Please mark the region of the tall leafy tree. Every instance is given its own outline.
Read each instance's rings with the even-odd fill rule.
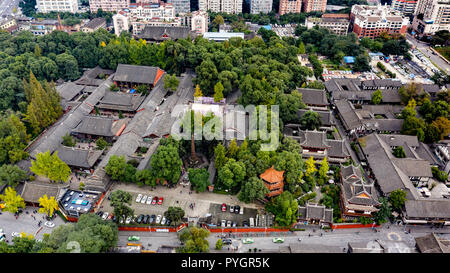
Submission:
[[[114,213],[116,216],[117,223],[121,221],[119,220],[125,220],[128,216],[132,216],[134,212],[128,205],[131,205],[131,198],[132,198],[130,193],[121,190],[117,190],[111,193],[111,205],[114,209]]]
[[[266,209],[275,215],[275,220],[278,225],[283,226],[289,226],[297,221],[297,217],[298,203],[290,192],[286,191],[280,195],[275,198],[269,203],[266,205]]]
[[[13,188],[9,187],[7,187],[4,194],[0,196],[0,201],[1,199],[4,203],[5,207],[2,210],[7,211],[12,213],[16,213],[19,209],[20,208],[25,208],[25,203],[23,198],[19,195],[16,192]]]
[[[383,99],[381,91],[378,88],[372,95],[372,104],[375,104],[376,105],[381,103],[382,101],[382,97]]]
[[[125,175],[126,167],[127,165],[125,157],[123,156],[112,155],[109,159],[107,164],[105,168],[106,173],[110,176],[112,180],[116,180],[117,181],[124,179]]]
[[[52,217],[54,212],[54,211],[58,210],[59,207],[57,202],[54,196],[50,196],[50,199],[45,193],[45,195],[41,197],[38,199],[40,208],[39,209],[39,213],[45,213],[50,217]]]
[[[173,223],[177,223],[178,222],[184,217],[185,213],[183,209],[179,207],[168,207],[168,209],[165,213],[164,211],[164,216],[168,219]]]
[[[19,168],[18,166],[14,165],[5,164],[1,166],[0,167],[0,184],[5,185],[5,184],[10,186],[13,187],[17,186],[20,181],[24,181],[28,177],[26,172]]]
[[[230,189],[234,188],[240,185],[240,183],[244,180],[246,172],[245,170],[245,166],[243,163],[232,158],[230,158],[224,166],[220,169],[219,170],[218,175],[218,179],[221,184],[227,188]]]
[[[215,167],[218,169],[222,168],[228,160],[226,156],[226,150],[224,146],[220,143],[215,147],[214,151],[215,157]]]
[[[195,190],[199,192],[204,192],[210,184],[209,181],[209,173],[205,168],[199,169],[189,168],[188,170],[188,174],[189,180],[191,183],[194,189]]]
[[[71,170],[66,163],[61,160],[58,156],[58,151],[55,151],[52,156],[48,150],[47,152],[43,153],[38,153],[36,156],[36,160],[32,160],[30,170],[37,175],[44,176],[52,181],[61,182],[67,182],[71,173]]]
[[[221,82],[219,81],[214,87],[214,101],[216,102],[220,102],[224,97],[223,92],[224,88]]]
[[[189,229],[185,229],[180,233],[179,238],[184,245],[177,250],[178,252],[185,253],[204,253],[209,252],[209,243],[206,238],[209,236],[210,232],[206,229],[194,227],[190,227]]]
[[[304,130],[312,130],[319,129],[322,124],[321,121],[320,117],[318,113],[311,110],[309,110],[301,116],[300,121],[301,128]]]
[[[169,181],[174,184],[178,183],[178,180],[181,174],[182,162],[179,155],[177,147],[173,145],[160,145],[155,153],[151,159],[151,169],[157,179]]]
[[[390,202],[393,209],[396,210],[400,210],[403,206],[405,204],[406,198],[406,192],[404,192],[401,188],[390,193],[389,198],[389,202]]]
[[[269,193],[269,191],[262,180],[257,177],[252,177],[246,182],[244,182],[238,195],[238,199],[241,201],[248,203],[252,202],[256,200],[262,200],[266,197],[264,196]]]

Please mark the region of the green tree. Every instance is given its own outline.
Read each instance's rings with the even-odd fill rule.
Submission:
[[[109,144],[108,142],[101,137],[97,139],[96,142],[95,141],[97,147],[96,148],[100,150],[102,150],[106,148]]]
[[[203,95],[202,91],[201,91],[199,86],[197,83],[195,90],[194,97],[202,97]]]
[[[182,162],[179,155],[177,146],[171,145],[160,145],[156,151],[151,158],[151,169],[156,178],[168,181],[174,184],[178,183],[179,178],[181,174]]]
[[[221,250],[222,248],[222,239],[218,239],[216,243],[215,249],[217,250]]]
[[[55,151],[52,156],[48,150],[47,152],[43,153],[38,153],[36,156],[36,160],[32,160],[30,170],[37,175],[47,177],[50,181],[63,182],[67,182],[71,173],[71,170],[67,164],[61,160],[58,156],[58,151]]]
[[[209,252],[209,243],[206,238],[209,236],[210,232],[206,229],[194,227],[190,227],[189,229],[184,229],[179,236],[180,241],[185,244],[176,251],[184,253],[204,253]]]
[[[312,130],[319,129],[322,124],[321,121],[320,116],[318,113],[311,110],[309,110],[301,116],[300,121],[301,128],[304,130]]]
[[[442,171],[440,171],[438,167],[433,166],[431,169],[434,179],[435,177],[438,181],[442,182],[446,182],[448,179],[448,174],[446,172]]]
[[[216,102],[220,102],[224,97],[223,92],[224,88],[221,82],[218,82],[214,87],[214,101]]]
[[[405,204],[406,198],[406,192],[405,192],[401,189],[397,189],[399,190],[392,191],[389,196],[389,202],[390,202],[393,209],[396,210],[400,210],[403,206]]]
[[[391,210],[388,204],[388,202],[387,198],[381,197],[380,196],[379,201],[381,204],[381,206],[378,212],[375,213],[375,217],[374,218],[377,223],[377,224],[381,224],[387,222],[387,217],[388,219],[391,215]]]
[[[324,179],[327,178],[327,173],[329,169],[328,160],[327,162],[327,157],[324,157],[324,158],[321,162],[320,164],[321,166],[318,172],[319,176],[319,177]]]
[[[299,45],[298,52],[300,54],[305,54],[305,44],[302,42],[301,41]]]
[[[17,186],[19,182],[24,181],[28,177],[26,172],[19,168],[18,166],[5,164],[0,166],[0,185],[7,185],[13,187],[13,188]]]
[[[135,174],[135,179],[138,185],[140,186],[145,185],[143,184],[153,187],[157,186],[156,185],[156,179],[152,173],[151,170],[147,169],[143,169],[145,170],[137,170]]]
[[[264,196],[269,193],[269,191],[262,180],[255,176],[250,178],[247,182],[244,182],[238,195],[238,199],[241,201],[248,203],[252,202],[256,200],[262,200],[266,197]]]
[[[312,156],[305,162],[306,168],[306,170],[305,175],[309,177],[313,176],[316,171],[317,173],[317,169],[315,165],[315,162]]]
[[[67,134],[62,137],[62,144],[65,145],[63,146],[74,147],[76,143],[75,142],[75,141],[72,136],[71,136],[67,133],[65,133]]]
[[[376,105],[381,103],[382,101],[382,97],[383,99],[381,91],[378,88],[372,95],[372,104],[375,104]]]
[[[189,168],[188,171],[189,180],[191,183],[193,187],[193,189],[199,192],[204,192],[210,184],[209,181],[209,173],[205,168],[199,169]]]
[[[406,158],[406,154],[402,146],[397,146],[399,147],[394,148],[393,153],[394,156],[398,158]]]
[[[125,170],[127,165],[125,157],[123,156],[112,155],[109,159],[107,164],[105,168],[106,173],[111,177],[111,179],[118,181],[124,179],[125,174]]]
[[[298,205],[297,200],[294,199],[293,195],[289,192],[285,191],[280,195],[275,198],[269,203],[266,205],[266,209],[275,215],[275,220],[278,225],[286,227],[289,226],[297,221],[297,215]]]
[[[176,91],[177,87],[178,89],[179,82],[178,77],[177,79],[176,75],[166,75],[164,78],[164,88],[172,92]]]
[[[116,215],[116,219],[118,223],[121,220],[125,220],[128,216],[132,216],[134,213],[133,209],[132,209],[127,205],[131,205],[132,197],[130,193],[120,190],[116,190],[111,193],[110,202],[111,205],[114,209],[114,215]]]
[[[228,159],[227,160],[226,154],[226,150],[224,146],[220,143],[215,147],[214,151],[215,157],[215,166],[218,170],[224,166]]]
[[[168,209],[165,213],[164,211],[164,216],[168,219],[173,223],[177,223],[184,217],[185,213],[183,209],[179,207],[168,207]]]
[[[16,213],[19,209],[20,208],[25,208],[25,203],[23,198],[19,195],[16,192],[13,188],[9,187],[7,187],[4,194],[0,196],[0,201],[1,199],[4,203],[5,207],[2,210],[7,211],[12,213]]]
[[[218,181],[225,187],[229,189],[231,189],[239,186],[241,182],[243,182],[246,173],[245,166],[243,163],[232,158],[230,158],[227,162],[218,172]]]

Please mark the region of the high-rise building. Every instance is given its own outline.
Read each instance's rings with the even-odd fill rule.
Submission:
[[[131,0],[89,0],[90,11],[93,13],[97,13],[98,9],[102,9],[103,11],[110,12],[117,12],[121,10],[129,7],[130,1]]]
[[[54,11],[57,12],[69,12],[74,13],[78,12],[78,0],[37,0],[36,3],[37,11],[40,13],[46,13]]]
[[[301,11],[302,0],[280,0],[279,9],[279,14],[282,15],[288,13],[300,13]]]
[[[417,0],[392,0],[392,1],[391,5],[393,9],[399,11],[404,15],[408,16],[414,14],[415,8],[416,8]]]
[[[315,11],[324,12],[326,11],[326,8],[327,0],[303,0],[303,11],[306,12],[311,12]]]
[[[129,31],[130,26],[127,14],[125,11],[119,11],[118,13],[112,16],[112,17],[114,28],[115,35],[120,36],[120,34],[124,31]]]
[[[209,17],[208,13],[203,11],[196,11],[191,13],[190,18],[190,26],[192,31],[194,31],[198,34],[202,34],[208,31]]]
[[[243,0],[199,0],[199,10],[204,11],[220,12],[234,14],[242,13],[242,10]]]
[[[182,14],[189,13],[191,8],[190,5],[190,0],[167,0],[167,4],[168,3],[172,4],[175,10],[175,14]]]
[[[258,14],[262,13],[265,14],[269,13],[272,9],[273,0],[251,0],[250,3],[250,13],[253,14]]]
[[[438,31],[442,30],[446,30],[450,31],[450,0],[419,0],[416,7],[415,14],[412,25],[413,29],[420,35],[431,35]]]
[[[350,19],[351,23],[350,25],[353,32],[360,38],[364,37],[373,38],[378,37],[381,33],[396,34],[406,34],[406,31],[409,24],[409,18],[402,16],[400,12],[396,11],[389,6],[385,5],[370,6],[366,5],[354,5],[351,10]]]

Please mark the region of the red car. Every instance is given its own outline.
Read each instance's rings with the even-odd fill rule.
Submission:
[[[155,205],[157,203],[158,199],[158,198],[159,197],[155,196],[152,201],[152,205]]]
[[[227,208],[227,207],[225,203],[223,203],[221,207],[222,212],[226,212]]]
[[[160,197],[158,201],[158,205],[162,205],[164,198],[162,197]]]

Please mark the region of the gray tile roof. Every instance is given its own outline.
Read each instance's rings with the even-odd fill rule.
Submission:
[[[420,199],[422,200],[407,200],[405,203],[406,218],[431,218],[450,219],[450,200],[446,199],[440,200],[426,200]]]
[[[396,166],[400,168],[407,176],[412,177],[432,177],[432,174],[430,164],[428,161],[420,159],[404,158],[393,158],[392,160]]]
[[[298,209],[298,214],[300,219],[304,219],[309,220],[309,219],[320,220],[325,222],[332,223],[333,219],[333,209],[329,209],[322,205],[317,204],[308,202],[305,207],[299,206]]]
[[[374,130],[384,132],[382,131],[395,132],[399,132],[401,131],[404,120],[402,119],[372,119],[368,120],[365,119],[361,120],[367,130]]]
[[[424,236],[418,237],[415,238],[417,248],[418,248],[421,253],[450,253],[450,241],[439,238],[435,233],[431,233],[429,234]]]
[[[78,85],[73,82],[69,82],[65,83],[56,87],[57,91],[61,97],[61,98],[66,100],[69,101],[73,99],[76,96],[81,93],[84,88],[84,86],[82,85]]]
[[[106,19],[104,18],[95,18],[91,20],[88,23],[82,27],[85,28],[89,28],[95,30],[102,26],[102,25],[106,25]]]
[[[308,130],[304,131],[299,131],[301,142],[300,140],[300,145],[303,147],[318,148],[327,148],[331,147],[326,143],[326,133],[323,131],[313,131]]]
[[[329,126],[333,124],[332,119],[332,114],[330,110],[326,111],[315,110],[303,109],[299,109],[297,113],[298,114],[298,118],[301,118],[306,112],[311,111],[318,113],[321,121],[322,125],[327,126]]]
[[[396,134],[380,134],[377,136],[389,146],[393,147],[394,146],[401,146],[405,145],[405,144],[413,147],[417,147],[419,146],[419,142],[417,136],[404,135]]]
[[[145,100],[145,96],[138,94],[131,94],[127,93],[107,91],[97,106],[97,107],[101,109],[114,110],[119,110],[131,112],[136,111],[144,100]]]
[[[86,116],[72,132],[75,133],[109,137],[115,136],[122,127],[124,125],[126,125],[129,119],[124,118],[118,120],[110,118],[98,116]]]
[[[50,183],[34,181],[32,182],[25,182],[23,189],[20,195],[21,195],[25,202],[38,203],[39,198],[46,194],[49,199],[52,195],[57,200],[62,189],[68,187],[68,183],[64,184]]]
[[[186,39],[189,35],[193,36],[193,31],[192,33],[189,27],[182,27],[162,26],[146,26],[139,36],[139,38],[147,40],[161,41],[168,40]]]
[[[328,101],[325,90],[312,89],[308,88],[297,88],[297,91],[302,94],[302,99],[305,104],[310,105],[326,106],[329,104]]]
[[[360,119],[357,114],[356,115],[355,109],[351,103],[352,102],[350,102],[346,100],[336,100],[335,104],[339,113],[343,120],[343,124],[346,130],[352,130],[356,128],[358,128],[362,126]]]
[[[161,70],[160,68],[151,66],[143,66],[123,64],[118,64],[116,72],[114,76],[113,80],[119,82],[127,82],[141,84],[149,84],[153,85],[156,79],[158,71]]]
[[[102,154],[103,151],[99,150],[93,150],[81,149],[70,147],[61,146],[58,150],[58,155],[60,159],[70,166],[74,167],[89,168],[93,167]]]
[[[336,140],[328,139],[324,142],[330,147],[327,151],[327,154],[331,157],[345,157],[350,156],[345,145],[345,141],[347,140]]]

